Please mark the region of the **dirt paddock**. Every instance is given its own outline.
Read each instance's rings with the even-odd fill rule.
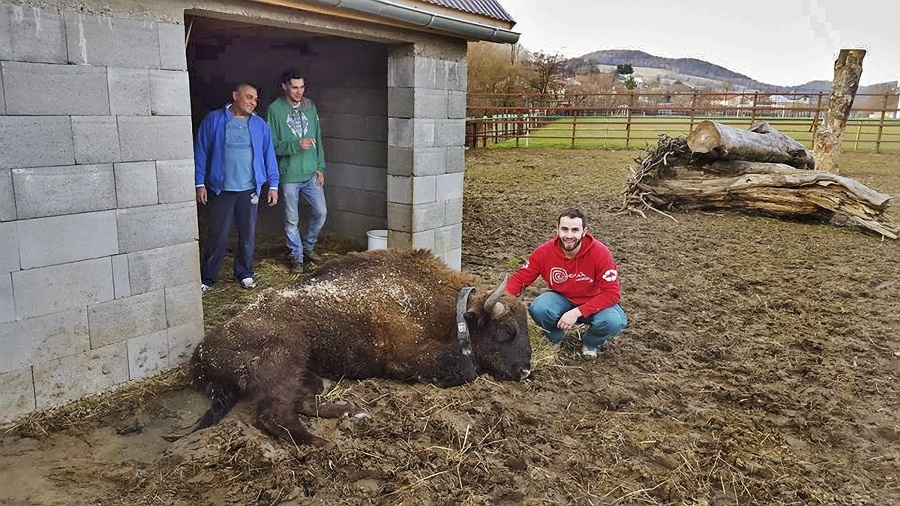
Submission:
[[[318,450],[271,440],[252,426],[253,409],[243,403],[221,424],[169,444],[161,437],[191,424],[207,407],[205,398],[184,387],[178,372],[52,413],[31,417],[0,434],[0,505],[224,504],[533,505],[546,504],[900,504],[900,243],[847,228],[730,213],[691,212],[641,217],[613,214],[630,162],[642,153],[583,150],[482,150],[468,153],[464,209],[463,266],[492,284],[514,270],[528,252],[551,233],[558,210],[574,204],[588,212],[590,230],[610,246],[619,264],[630,327],[592,362],[576,357],[577,335],[569,336],[558,356],[534,335],[537,362],[530,380],[503,384],[484,377],[466,386],[448,389],[378,380],[339,383],[329,395],[354,401],[372,416],[366,420],[307,420],[314,431],[334,444]],[[843,174],[900,199],[900,157],[849,153],[843,155]],[[261,286],[276,286],[288,277],[275,252],[264,250],[260,263]],[[206,317],[228,317],[218,298],[204,298]],[[538,285],[526,291],[526,301],[538,293]]]

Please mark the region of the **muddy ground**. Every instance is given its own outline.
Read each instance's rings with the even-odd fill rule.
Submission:
[[[331,395],[354,401],[370,413],[370,420],[308,420],[315,432],[333,442],[333,448],[313,449],[271,440],[252,426],[253,409],[243,403],[220,425],[168,444],[161,436],[191,424],[207,407],[202,396],[182,387],[177,371],[136,389],[18,425],[0,437],[0,504],[330,504],[900,504],[900,243],[847,228],[717,212],[640,217],[612,213],[632,159],[642,153],[583,150],[491,150],[468,153],[462,264],[492,284],[514,269],[534,246],[550,235],[559,209],[580,205],[590,216],[589,228],[613,250],[619,264],[630,327],[593,362],[576,357],[577,335],[570,335],[558,357],[535,335],[536,362],[533,377],[521,383],[499,383],[486,378],[452,390],[377,380],[339,383]],[[900,158],[889,156],[844,153],[844,174],[900,199]],[[285,277],[277,249],[261,261],[261,284],[276,285]],[[207,315],[225,313],[205,298]]]

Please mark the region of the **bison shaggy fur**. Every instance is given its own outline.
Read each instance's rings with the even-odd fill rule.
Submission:
[[[210,332],[197,347],[191,361],[191,380],[210,394],[213,405],[193,430],[217,423],[242,396],[257,403],[257,423],[265,432],[301,443],[322,444],[322,440],[310,433],[300,422],[297,413],[333,418],[354,412],[353,405],[343,402],[317,402],[317,395],[323,391],[323,378],[338,379],[386,378],[411,382],[426,382],[446,387],[463,384],[485,372],[500,380],[518,381],[529,374],[531,354],[526,307],[521,301],[505,293],[505,282],[495,290],[475,290],[467,297],[463,312],[471,350],[458,337],[457,296],[464,287],[477,285],[473,276],[451,270],[427,250],[377,250],[346,255],[324,265],[309,277],[280,290],[264,289],[255,301],[229,321]]]

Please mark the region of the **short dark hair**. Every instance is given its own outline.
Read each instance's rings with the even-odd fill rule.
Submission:
[[[256,90],[258,98],[261,98],[262,94],[262,89],[254,83],[247,81],[243,81],[238,83],[235,87],[233,91],[239,92],[244,87],[250,87]]]
[[[571,219],[575,219],[577,218],[582,220],[582,228],[587,228],[587,221],[585,216],[583,212],[576,208],[569,208],[562,211],[559,215],[557,221],[558,225],[562,217],[567,217]]]
[[[305,79],[299,71],[293,68],[289,68],[284,70],[281,77],[281,84],[289,84],[292,79]]]

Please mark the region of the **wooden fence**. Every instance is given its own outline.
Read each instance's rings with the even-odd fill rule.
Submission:
[[[815,133],[824,117],[828,94],[701,93],[644,93],[633,92],[581,95],[495,94],[468,94],[465,144],[472,148],[499,145],[522,147],[584,147],[639,148],[656,143],[659,135],[686,136],[700,120],[713,120],[745,129],[755,122],[766,121],[781,131],[810,147]],[[857,94],[841,145],[843,150],[885,152],[900,152],[900,99],[897,92],[880,94]]]

